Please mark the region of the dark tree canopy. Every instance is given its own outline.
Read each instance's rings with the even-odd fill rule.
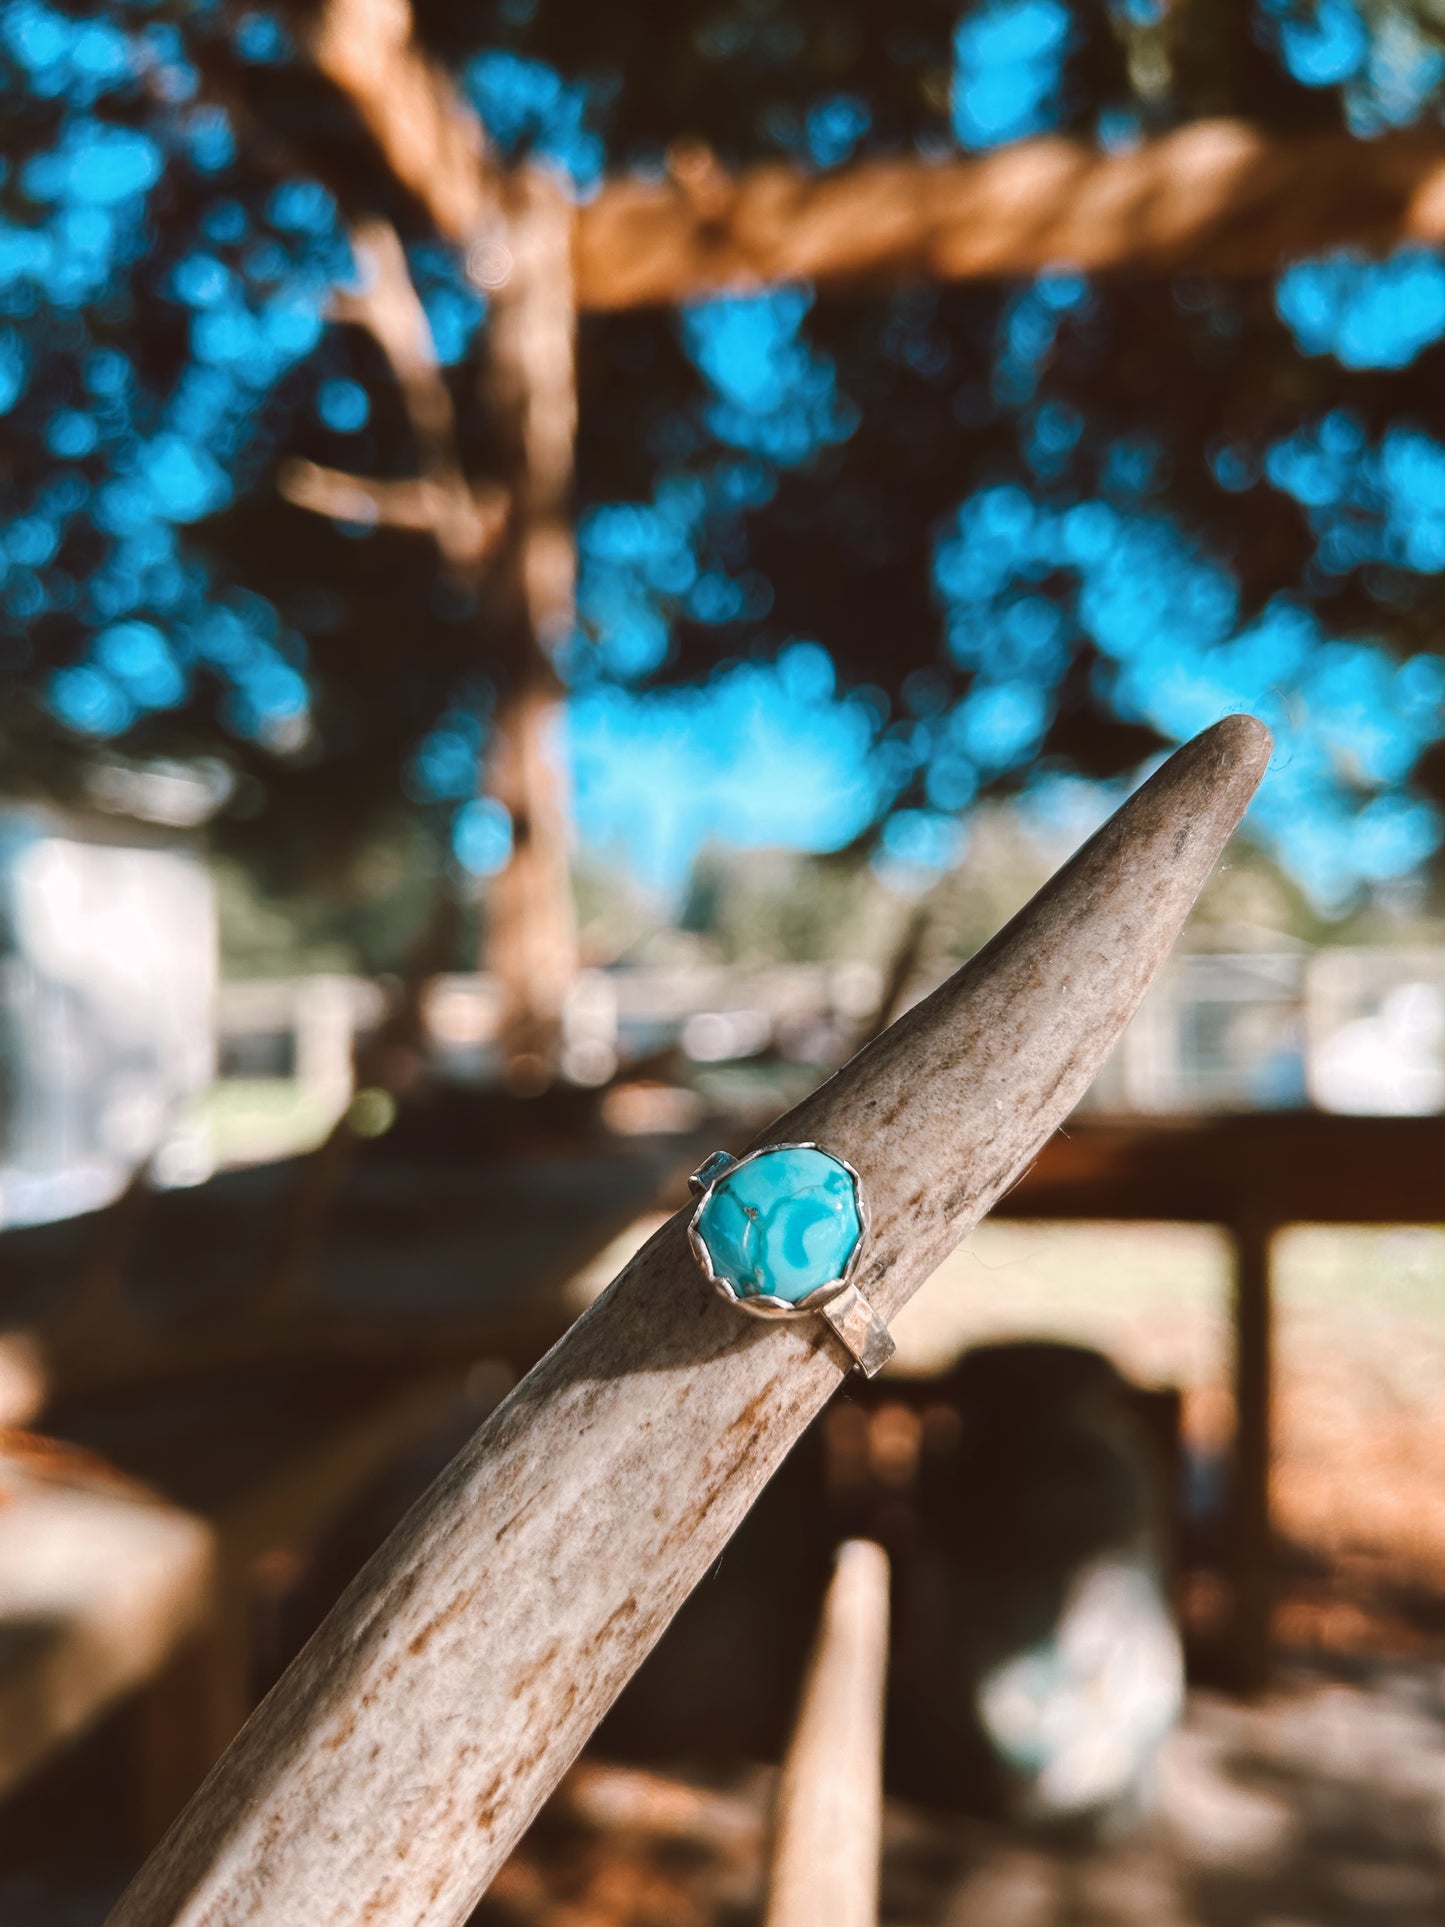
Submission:
[[[885,820],[891,848],[926,862],[946,853],[952,816],[987,790],[1118,776],[1231,707],[1251,705],[1279,726],[1285,751],[1254,816],[1262,839],[1325,902],[1417,867],[1439,844],[1445,593],[1445,263],[1420,248],[1381,261],[1305,261],[1272,278],[1038,279],[818,296],[802,285],[581,322],[577,631],[563,646],[583,831],[626,838],[643,803],[615,793],[617,769],[699,771],[709,755],[762,758],[749,718],[770,709],[775,764],[803,784],[846,773],[833,842]],[[487,398],[487,295],[392,175],[349,101],[309,66],[304,15],[175,3],[109,11],[9,0],[0,10],[5,170],[0,186],[0,405],[5,409],[2,733],[13,781],[81,785],[98,754],[219,758],[233,777],[222,833],[295,867],[328,862],[387,810],[421,810],[473,870],[490,868],[505,837],[476,797],[478,760],[502,678],[485,590],[420,534],[316,515],[277,492],[286,461],[383,480],[418,473],[416,428],[378,341],[335,308],[354,271],[350,230],[369,216],[394,223],[429,320],[469,477],[495,473],[499,441]],[[499,156],[562,169],[585,201],[608,173],[777,158],[820,172],[878,153],[935,157],[1063,131],[1116,149],[1206,114],[1358,138],[1438,119],[1444,66],[1429,12],[1320,0],[1316,6],[903,0],[884,8],[785,0],[699,5],[503,0],[417,6],[417,36],[478,109]],[[671,874],[726,807],[720,796],[690,803],[656,865]],[[814,817],[781,830],[828,841]]]

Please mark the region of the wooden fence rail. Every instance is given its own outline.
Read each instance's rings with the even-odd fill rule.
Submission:
[[[840,1548],[779,1789],[764,1927],[877,1927],[882,1817],[882,1752],[889,1621],[889,1560],[882,1548],[868,1540],[853,1540]]]
[[[679,1212],[505,1401],[385,1542],[244,1729],[119,1903],[111,1927],[298,1927],[455,1927],[469,1911],[598,1722],[852,1363],[819,1320],[768,1325],[738,1315],[702,1283]],[[1257,721],[1235,715],[1180,749],[979,955],[762,1136],[761,1142],[816,1140],[857,1167],[872,1208],[872,1231],[856,1283],[890,1320],[1024,1169],[1082,1094],[1146,990],[1266,767],[1271,738]]]

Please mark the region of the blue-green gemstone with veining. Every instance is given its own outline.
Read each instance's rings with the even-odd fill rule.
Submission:
[[[779,1147],[761,1152],[715,1184],[696,1222],[716,1274],[729,1282],[740,1297],[770,1296],[796,1305],[816,1289],[840,1279],[863,1235],[855,1181],[844,1166],[828,1153],[812,1147]]]

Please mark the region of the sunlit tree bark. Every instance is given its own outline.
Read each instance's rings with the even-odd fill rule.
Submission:
[[[550,653],[571,629],[574,573],[570,501],[576,418],[570,205],[546,176],[522,168],[500,182],[505,211],[473,249],[493,302],[485,375],[502,480],[474,485],[463,475],[452,404],[400,243],[385,223],[367,222],[352,237],[363,283],[339,302],[336,316],[367,327],[386,354],[405,402],[422,472],[414,478],[378,480],[295,461],[283,466],[277,485],[289,501],[318,513],[430,534],[449,568],[476,587],[499,693],[483,786],[509,813],[513,854],[488,891],[486,961],[502,986],[502,1050],[508,1077],[522,1089],[545,1085],[559,1061],[563,1005],[576,971],[567,786],[560,754],[561,686]]]
[[[478,118],[449,79],[417,45],[409,0],[324,0],[305,32],[305,43],[316,68],[350,99],[397,179],[426,206],[440,233],[463,243],[475,238],[495,212],[495,183],[486,163],[484,134]]]
[[[1023,276],[1054,267],[1106,273],[1266,273],[1293,259],[1348,246],[1379,253],[1403,242],[1445,240],[1445,144],[1437,133],[1362,143],[1341,135],[1286,138],[1233,121],[1199,122],[1126,153],[1108,154],[1062,139],[1031,140],[981,158],[939,162],[879,159],[817,177],[783,165],[763,165],[733,177],[713,172],[701,196],[690,181],[612,183],[580,213],[577,234],[577,297],[581,309],[602,310],[684,301],[712,291],[794,279],[873,289],[906,282]]]
[[[772,163],[731,175],[693,152],[668,181],[613,180],[577,214],[576,305],[585,312],[683,301],[723,287],[799,279],[874,287],[905,281],[1024,275],[1055,266],[1102,272],[1260,273],[1296,258],[1346,246],[1379,253],[1405,242],[1445,241],[1445,136],[1429,128],[1364,142],[1340,133],[1282,135],[1235,119],[1201,120],[1125,152],[1109,153],[1060,137],[1025,141],[981,157],[935,162],[913,159],[867,161],[823,175]],[[349,94],[393,171],[417,195],[442,235],[468,246],[484,231],[495,206],[495,179],[483,156],[475,116],[414,41],[406,0],[331,0],[313,40],[319,65]]]
[[[562,691],[551,653],[572,630],[575,569],[571,503],[576,416],[571,205],[546,175],[522,168],[505,182],[506,219],[487,270],[496,281],[489,337],[488,381],[505,463],[503,481],[512,509],[487,585],[502,634],[501,696],[492,737],[486,788],[510,813],[513,841],[512,858],[494,880],[488,903],[488,959],[502,990],[502,1040],[508,1078],[521,1089],[544,1083],[560,1055],[563,1006],[577,969],[577,943],[570,871],[570,806],[562,754]]]

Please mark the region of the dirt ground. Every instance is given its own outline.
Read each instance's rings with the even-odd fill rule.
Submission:
[[[1287,1663],[1275,1692],[1255,1705],[1197,1691],[1161,1769],[1155,1813],[1137,1835],[1088,1850],[889,1803],[882,1912],[888,1927],[1365,1927],[1445,1927],[1445,1397],[1445,1231],[1342,1232],[1303,1228],[1281,1238],[1277,1253],[1278,1452],[1274,1500],[1285,1554],[1278,1628]],[[1217,1235],[1191,1227],[1051,1227],[986,1224],[898,1319],[899,1365],[906,1372],[943,1368],[970,1344],[993,1337],[1054,1335],[1099,1346],[1139,1383],[1179,1386],[1193,1502],[1205,1512],[1223,1502],[1224,1451],[1231,1432],[1227,1246]],[[742,1783],[710,1787],[596,1765],[546,1812],[484,1902],[476,1927],[741,1927],[759,1917],[772,1774],[761,1766]],[[63,1864],[0,1868],[0,1927],[100,1927],[126,1869],[67,1856]]]
[[[1255,1707],[1197,1693],[1161,1767],[1154,1815],[1127,1839],[1090,1847],[1043,1843],[1006,1828],[938,1816],[890,1801],[886,1815],[881,1917],[884,1927],[1367,1927],[1440,1927],[1445,1920],[1445,1669],[1415,1664],[1358,1675],[1298,1672]],[[500,1876],[473,1927],[742,1927],[757,1920],[762,1897],[770,1774],[713,1787],[594,1765],[583,1767]]]
[[[913,1844],[898,1836],[887,1863],[884,1918],[902,1927],[1201,1927],[1438,1927],[1445,1919],[1445,1668],[1384,1669],[1365,1683],[1297,1677],[1256,1707],[1197,1693],[1162,1765],[1157,1813],[1135,1838],[1088,1852],[1045,1848],[997,1830],[920,1828]],[[945,1850],[956,1857],[946,1873],[940,1863]]]
[[[1162,1764],[1154,1815],[1130,1838],[1092,1848],[1041,1843],[1005,1828],[943,1817],[890,1801],[886,1814],[881,1917],[884,1927],[1438,1927],[1445,1923],[1445,1666],[1414,1662],[1351,1672],[1341,1665],[1297,1671],[1257,1706],[1197,1692]],[[584,1762],[498,1878],[473,1927],[743,1927],[759,1918],[772,1774],[762,1769],[724,1786]],[[100,1927],[124,1873],[71,1863],[0,1876],[0,1927]]]

